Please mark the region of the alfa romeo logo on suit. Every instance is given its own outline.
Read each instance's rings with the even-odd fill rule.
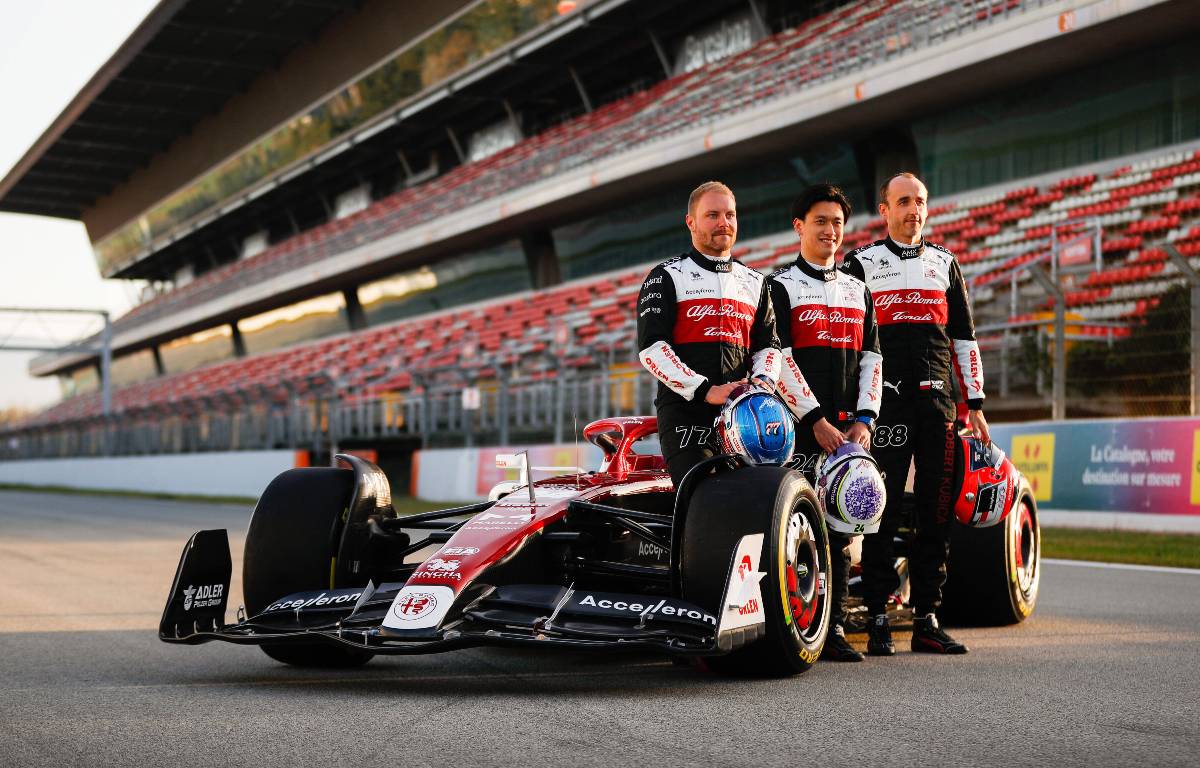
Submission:
[[[400,620],[415,620],[427,614],[437,606],[437,600],[434,594],[428,593],[411,593],[400,600],[394,605],[393,612]]]

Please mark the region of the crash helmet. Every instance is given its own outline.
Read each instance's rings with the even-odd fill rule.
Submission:
[[[989,527],[1004,519],[1016,501],[1019,472],[1001,449],[993,443],[986,443],[974,437],[959,437],[956,444],[955,479],[958,491],[954,499],[954,513],[959,522],[972,527]]]
[[[857,442],[846,442],[833,452],[825,455],[818,468],[816,493],[828,527],[832,530],[851,535],[873,533],[878,530],[886,502],[886,489],[876,459]]]
[[[735,388],[724,405],[714,425],[718,444],[725,453],[738,455],[751,465],[781,465],[790,459],[795,445],[795,434],[790,413],[781,401],[771,393],[753,385]]]

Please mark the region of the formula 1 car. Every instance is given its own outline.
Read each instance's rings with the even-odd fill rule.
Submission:
[[[276,477],[260,498],[247,531],[243,567],[244,604],[233,624],[224,623],[232,564],[225,530],[199,531],[185,546],[161,623],[161,640],[192,645],[215,640],[258,645],[273,659],[298,666],[355,666],[379,654],[410,654],[498,644],[595,648],[645,648],[699,661],[710,670],[781,677],[806,671],[818,658],[830,627],[824,586],[829,564],[829,536],[815,494],[801,473],[781,467],[748,465],[733,455],[716,456],[695,467],[675,490],[661,457],[635,452],[634,446],[658,431],[654,417],[621,417],[592,422],[583,434],[605,454],[600,470],[507,484],[493,501],[399,518],[391,506],[389,485],[380,468],[358,457],[338,455],[344,468],[292,469]],[[1036,600],[1039,556],[1036,506],[1023,479],[1016,507],[1004,524],[987,529],[956,529],[946,608],[977,623],[1009,624],[1027,617]]]
[[[185,546],[160,626],[161,640],[192,645],[214,640],[259,645],[271,658],[299,666],[354,666],[378,654],[413,654],[492,644],[609,648],[649,648],[682,657],[703,658],[709,667],[738,673],[783,676],[806,671],[819,657],[827,634],[829,609],[823,585],[829,562],[828,535],[812,489],[800,473],[776,466],[751,466],[730,455],[714,457],[695,468],[675,490],[660,456],[634,453],[634,445],[658,430],[652,416],[596,420],[585,428],[584,436],[603,450],[602,468],[507,486],[498,500],[399,518],[392,508],[388,480],[377,466],[354,456],[338,455],[345,467],[292,469],[276,477],[260,498],[246,534],[243,568],[244,605],[233,624],[224,623],[232,566],[226,530],[199,531]]]

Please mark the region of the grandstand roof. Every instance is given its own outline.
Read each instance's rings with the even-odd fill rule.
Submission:
[[[0,182],[0,210],[79,220],[85,210],[110,192],[205,117],[212,114],[264,72],[274,69],[289,53],[310,40],[338,16],[361,5],[363,0],[274,0],[270,4],[239,0],[218,4],[196,0],[162,0]]]

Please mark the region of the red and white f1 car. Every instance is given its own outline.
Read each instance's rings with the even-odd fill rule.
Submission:
[[[640,647],[704,659],[710,668],[753,674],[788,675],[806,671],[819,656],[828,630],[829,608],[823,585],[829,562],[828,534],[812,489],[799,472],[773,466],[747,466],[734,456],[717,456],[695,468],[675,490],[659,456],[634,453],[633,445],[657,432],[654,417],[623,417],[592,422],[583,433],[605,453],[601,470],[561,475],[520,485],[494,501],[403,517],[393,511],[387,479],[377,466],[354,456],[338,455],[345,467],[294,469],[277,476],[260,498],[246,536],[243,567],[244,605],[233,624],[225,621],[232,566],[226,530],[198,531],[185,546],[159,628],[162,641],[192,645],[214,640],[259,645],[273,659],[301,666],[353,666],[380,654],[426,653],[487,644],[608,648]],[[1027,492],[1020,502],[1034,508]]]

